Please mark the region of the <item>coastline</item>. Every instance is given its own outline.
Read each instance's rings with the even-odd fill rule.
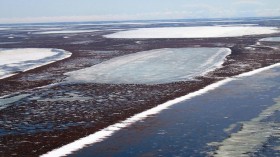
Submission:
[[[13,130],[17,125],[22,124],[17,122],[19,119],[28,124],[36,124],[41,125],[43,122],[47,124],[53,124],[53,127],[45,131],[31,132],[26,131],[21,134],[11,134],[0,137],[0,147],[3,152],[0,153],[6,155],[20,156],[21,155],[37,156],[45,153],[81,138],[85,137],[126,119],[136,114],[153,108],[159,104],[165,104],[165,102],[174,101],[173,99],[183,97],[191,93],[200,91],[209,85],[229,77],[235,78],[234,76],[263,67],[271,66],[279,62],[280,55],[278,50],[263,50],[262,47],[252,52],[243,48],[248,45],[252,45],[260,38],[266,37],[264,36],[245,37],[216,39],[180,39],[166,40],[162,39],[156,40],[144,40],[139,45],[138,40],[123,40],[105,39],[101,37],[92,37],[92,40],[100,40],[100,42],[87,45],[75,45],[69,44],[61,45],[55,42],[61,40],[58,36],[56,40],[46,43],[41,41],[50,41],[53,37],[42,37],[35,45],[41,46],[45,44],[72,52],[72,57],[10,77],[9,79],[0,80],[2,90],[0,96],[16,92],[22,93],[29,89],[35,96],[39,96],[42,99],[49,97],[55,99],[57,95],[67,96],[67,92],[75,90],[82,96],[91,96],[93,100],[88,102],[83,102],[79,101],[73,102],[41,102],[34,100],[25,99],[8,108],[0,112],[1,119],[6,116],[8,120],[4,122],[5,128]],[[196,81],[178,82],[161,85],[121,85],[99,84],[60,84],[65,78],[64,73],[70,71],[78,69],[82,69],[117,56],[134,53],[140,51],[159,48],[188,47],[195,47],[198,45],[202,47],[217,47],[218,43],[220,47],[228,47],[232,49],[232,53],[219,69],[210,72],[204,76],[198,77]],[[115,49],[119,52],[108,54],[94,52],[97,51],[109,51]],[[114,93],[115,98],[106,97],[98,98],[102,95],[106,95]],[[37,117],[40,115],[27,110],[41,111],[42,117]],[[69,123],[78,124],[73,126],[70,125],[61,129],[60,125],[66,125]],[[125,125],[118,125],[111,130],[117,130]],[[31,42],[27,47],[35,43]],[[24,47],[24,43],[18,46]],[[146,92],[150,92],[150,94],[142,94]],[[19,143],[22,141],[29,141],[24,143]],[[82,39],[82,35],[77,38]],[[70,38],[65,40],[75,40]],[[79,51],[82,47],[84,51]],[[60,111],[57,107],[57,106],[61,107]],[[104,98],[109,101],[103,101]],[[48,110],[43,107],[47,106]],[[47,84],[55,84],[50,86]],[[128,92],[132,90],[132,94]],[[64,109],[65,113],[61,113]]]
[[[92,134],[77,140],[73,142],[56,149],[53,150],[44,154],[40,156],[42,157],[57,157],[66,156],[72,153],[85,147],[85,146],[100,142],[111,136],[115,133],[124,128],[128,127],[133,124],[146,118],[153,115],[158,114],[164,110],[165,110],[174,105],[181,102],[206,93],[230,82],[238,78],[239,79],[257,74],[264,71],[271,69],[275,67],[279,67],[280,63],[276,63],[276,64],[258,69],[248,72],[232,77],[226,78],[223,80],[216,82],[201,89],[192,93],[190,93],[184,96],[176,98],[176,99],[168,101],[153,108],[137,114],[133,116],[128,118],[125,120],[115,124],[109,126],[103,129]]]

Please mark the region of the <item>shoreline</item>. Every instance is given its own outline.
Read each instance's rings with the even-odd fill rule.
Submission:
[[[28,71],[6,79],[0,80],[1,96],[14,92],[23,93],[28,90],[34,95],[23,100],[0,112],[1,121],[3,125],[3,129],[14,131],[15,133],[0,136],[0,154],[8,156],[36,156],[44,154],[56,148],[59,148],[76,140],[87,136],[126,119],[138,113],[144,112],[158,105],[189,94],[201,90],[207,86],[223,79],[237,75],[263,67],[271,66],[280,62],[280,57],[279,50],[273,50],[260,47],[253,51],[244,49],[246,46],[254,44],[261,38],[266,37],[270,35],[231,38],[213,39],[162,39],[156,40],[152,39],[142,40],[123,40],[105,39],[99,36],[91,37],[89,33],[81,35],[76,35],[75,38],[62,39],[59,37],[33,35],[36,40],[32,39],[28,42],[20,44],[14,47],[44,46],[53,47],[72,52],[72,56],[64,60]],[[86,68],[112,58],[141,51],[145,51],[153,49],[166,48],[196,47],[198,45],[201,47],[228,47],[232,49],[232,53],[227,57],[227,61],[220,68],[210,72],[205,76],[198,77],[196,81],[178,82],[160,85],[121,85],[99,84],[60,84],[60,82],[65,79],[64,73],[70,71]],[[74,91],[84,97],[90,96],[93,99],[89,101],[63,101],[51,102],[32,100],[31,99],[36,96],[43,100],[46,98],[55,99],[61,97],[71,97],[68,94]],[[71,44],[79,40],[84,40],[84,38],[99,42],[88,44]],[[39,129],[34,132],[29,132],[28,127],[37,126],[37,124]],[[109,52],[111,53],[103,53],[98,51]],[[114,127],[112,130],[119,129]]]
[[[30,67],[28,67],[25,69],[20,69],[23,71],[17,72],[15,71],[11,73],[5,74],[5,75],[0,77],[0,81],[2,79],[6,79],[13,76],[18,75],[20,73],[21,73],[36,69],[40,67],[48,65],[54,63],[58,61],[61,61],[67,58],[71,57],[72,53],[68,51],[61,49],[50,48],[49,50],[52,51],[58,51],[60,52],[52,56],[44,57],[46,58],[41,58],[37,60],[35,60],[37,62],[43,60],[45,60],[45,63],[38,64]],[[27,48],[24,48],[20,49],[21,48],[17,48],[14,50],[20,50],[25,51],[23,50]],[[29,62],[34,60],[27,60],[23,62]],[[28,49],[32,49],[34,50],[38,48],[28,48]],[[43,48],[42,50],[46,50],[49,48]],[[53,58],[53,57],[59,55],[57,58]],[[5,49],[8,50],[13,50],[13,48],[9,49]],[[12,64],[19,64],[17,63],[9,63]],[[48,59],[48,58],[52,58],[54,59]],[[39,50],[41,49],[37,50],[37,51],[41,51]],[[60,53],[62,54],[59,54]]]
[[[188,87],[190,91],[186,93],[191,93],[196,91],[201,91],[202,90],[201,87],[205,88],[205,85],[213,83],[216,84],[218,80],[218,82],[221,82],[219,80],[221,80],[220,78],[219,79],[208,78],[207,77],[203,79],[208,83],[205,84],[202,84],[202,82],[198,82],[197,87],[192,87],[192,88],[190,88]],[[72,129],[69,130],[69,136],[72,136],[72,139],[78,138],[79,139],[83,137],[86,137],[82,135],[87,135],[87,134],[82,133],[84,129],[82,128],[82,130],[75,127]],[[173,96],[172,96],[169,98],[161,100],[161,102],[159,101],[160,103],[157,103],[158,101],[156,101],[151,104],[154,104],[154,105],[151,105],[152,108],[153,106],[157,106],[157,104],[161,104],[164,103],[164,102],[172,100],[177,97],[183,97],[186,95],[184,92],[178,95],[178,93]],[[116,121],[122,121],[126,119],[126,117],[130,117],[130,116],[133,116],[133,113],[139,113],[140,112],[141,113],[141,111],[145,111],[145,109],[148,109],[144,107],[143,109],[137,110],[128,114],[122,114],[120,115],[120,118],[118,118],[115,120]],[[90,133],[90,132],[98,132],[99,131],[99,129],[106,128],[107,126],[105,126],[115,121],[109,122],[109,123],[101,124],[101,126],[97,127],[96,125],[95,127],[85,129],[88,130],[88,131],[85,132]],[[62,130],[61,131],[54,131],[54,135],[48,135],[48,133],[44,135],[44,133],[42,135],[39,136],[55,136],[61,134],[60,136],[64,134],[68,134],[67,131],[66,132]],[[250,71],[246,73],[258,72],[257,71],[260,71],[261,69],[266,69],[266,67],[252,71]],[[169,87],[176,88],[176,86],[174,87],[174,85],[176,85],[177,83],[171,83]],[[56,88],[57,85],[59,85],[59,84],[55,84],[51,87]],[[229,79],[232,79],[235,78],[236,76],[232,76],[232,78]],[[178,87],[183,88],[183,87],[181,87],[180,83],[179,84]],[[154,85],[154,87],[157,87],[158,85]],[[148,104],[152,102],[147,102],[146,104]],[[268,66],[268,67],[273,66],[273,65]],[[37,87],[37,88],[42,88],[42,87]],[[79,132],[78,134],[77,134],[77,131]],[[222,80],[222,83],[224,80]],[[92,131],[89,131],[89,130],[92,130]],[[18,136],[15,136],[15,137],[18,137]],[[38,137],[35,137],[35,139]],[[208,81],[206,81],[207,79]],[[209,85],[210,87],[211,85]],[[62,86],[61,88],[63,88]],[[175,95],[177,95],[177,96],[175,96]],[[179,98],[177,98],[178,100]],[[71,132],[70,130],[72,130]],[[74,131],[73,133],[72,131]],[[56,134],[55,132],[57,132]],[[76,134],[75,136],[74,134]],[[71,143],[71,141],[69,141]],[[57,148],[59,148],[58,146]],[[242,74],[239,74],[242,75]],[[141,86],[141,85],[138,85]],[[132,87],[135,88],[135,87]],[[189,94],[186,94],[189,95]],[[65,143],[65,142],[62,142]],[[102,87],[102,85],[101,86]]]
[[[115,133],[127,127],[152,115],[158,114],[162,111],[174,105],[183,101],[191,99],[194,97],[202,95],[208,92],[226,84],[238,78],[240,79],[241,78],[251,76],[270,69],[280,66],[280,62],[272,65],[258,69],[248,72],[243,73],[236,76],[226,78],[223,80],[216,82],[205,87],[199,90],[192,93],[187,94],[187,95],[176,98],[174,100],[170,100],[153,108],[137,114],[133,116],[128,118],[125,120],[115,124],[109,126],[103,129],[85,137],[79,139],[73,142],[51,151],[46,153],[47,154],[40,155],[40,157],[57,157],[66,156],[87,146],[88,145],[103,141],[111,136]]]

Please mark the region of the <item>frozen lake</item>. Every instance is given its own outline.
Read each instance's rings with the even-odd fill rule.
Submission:
[[[227,48],[168,48],[164,49],[160,49],[141,52],[136,53],[115,58],[82,70],[66,73],[69,76],[68,81],[79,82],[108,83],[109,84],[160,84],[181,81],[191,80],[198,76],[202,75],[221,66],[226,56],[230,54],[231,50]]]
[[[78,142],[93,141],[93,145],[88,145],[82,149],[67,156],[74,157],[89,157],[93,155],[97,157],[103,157],[110,156],[119,157],[142,156],[178,156],[183,157],[190,156],[203,157],[208,156],[219,157],[223,157],[227,156],[231,157],[240,156],[244,157],[257,156],[271,157],[280,155],[279,146],[280,141],[279,134],[280,121],[279,116],[280,105],[279,101],[280,92],[279,88],[280,84],[279,74],[280,70],[279,66],[251,76],[244,75],[208,92],[176,104],[164,110],[160,113],[151,115],[131,125],[124,123],[120,123],[102,132],[106,135],[98,134],[106,139],[95,140],[89,137]],[[56,151],[63,153],[80,148],[82,144],[77,142],[71,147],[66,147]],[[111,130],[115,134],[105,134]]]
[[[205,38],[226,37],[235,37],[249,35],[266,34],[270,34],[279,32],[279,28],[278,30],[277,27],[271,27],[249,26],[225,26],[227,27],[219,26],[198,26],[196,27],[170,27],[148,28],[142,28],[131,30],[126,31],[122,31],[115,33],[107,35],[105,35],[105,37],[110,38]]]
[[[2,79],[13,75],[19,72],[23,72],[32,69],[63,59],[71,56],[71,53],[63,50],[58,49],[34,48],[24,48],[20,49],[0,49],[0,79]]]

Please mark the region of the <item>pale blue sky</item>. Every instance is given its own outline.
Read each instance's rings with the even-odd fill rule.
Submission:
[[[213,18],[246,17],[273,16],[280,16],[280,5],[279,0],[0,0],[0,23],[29,22],[40,22],[73,21],[92,21],[115,20],[134,20],[157,19],[208,18]]]

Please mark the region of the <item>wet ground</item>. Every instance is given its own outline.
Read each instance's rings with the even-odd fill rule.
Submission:
[[[72,56],[64,60],[10,77],[10,78],[0,80],[0,93],[1,99],[0,108],[0,156],[37,156],[86,136],[110,125],[123,120],[137,113],[144,111],[167,101],[200,89],[221,79],[239,74],[248,71],[280,62],[279,43],[261,42],[260,45],[256,45],[259,39],[272,36],[271,35],[249,36],[233,38],[191,39],[143,39],[139,40],[129,39],[106,39],[101,36],[117,31],[112,29],[124,29],[140,27],[133,25],[81,26],[62,25],[61,28],[82,30],[95,29],[100,29],[100,31],[88,33],[72,34],[32,34],[33,28],[24,29],[20,26],[15,26],[18,30],[0,31],[1,48],[57,48],[72,52]],[[82,83],[80,84],[69,84],[64,82],[65,77],[64,73],[75,70],[83,69],[115,57],[147,50],[165,48],[181,48],[183,47],[227,47],[232,50],[232,54],[228,57],[223,67],[214,71],[203,77],[199,77],[196,81],[179,82],[159,85],[139,85],[135,84],[125,85],[97,84]],[[279,21],[271,20],[270,22],[258,21],[259,25],[270,26],[279,26]],[[173,24],[153,24],[144,27],[165,26],[170,26]],[[207,127],[197,125],[202,131]],[[178,24],[181,26],[189,26],[189,24]],[[148,127],[156,127],[156,123]],[[270,139],[277,143],[278,140]],[[209,25],[209,23],[205,23],[201,25]],[[192,108],[191,110],[186,113],[192,113]],[[274,34],[275,37],[280,34]]]

